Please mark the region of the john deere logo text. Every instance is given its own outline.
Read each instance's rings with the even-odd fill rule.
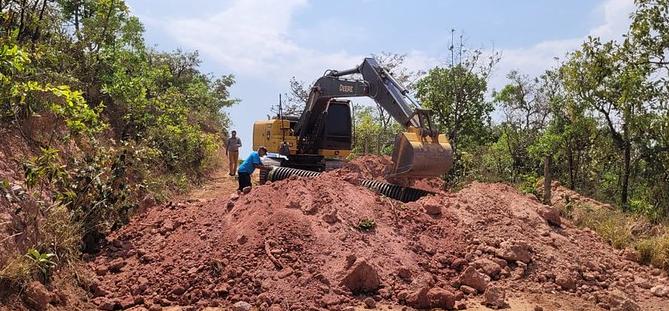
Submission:
[[[348,93],[352,93],[353,91],[353,86],[349,85],[341,85],[340,83],[339,87],[339,91],[341,92]]]

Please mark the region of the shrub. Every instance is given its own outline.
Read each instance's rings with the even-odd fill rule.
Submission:
[[[360,219],[358,225],[358,229],[365,232],[374,230],[376,226],[376,224],[374,220],[373,219],[363,218],[364,219]]]

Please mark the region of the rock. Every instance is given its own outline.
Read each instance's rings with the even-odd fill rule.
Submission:
[[[619,305],[611,308],[610,310],[613,311],[640,311],[641,309],[638,305],[630,300],[626,299]]]
[[[245,244],[248,240],[248,237],[244,235],[242,235],[237,238],[237,243],[241,245]]]
[[[343,301],[342,300],[339,296],[331,294],[325,294],[321,300],[321,304],[326,307],[337,305],[341,303]]]
[[[323,216],[322,218],[326,223],[330,224],[334,224],[338,222],[339,220],[337,216],[337,212],[336,210],[332,210],[331,212]]]
[[[252,188],[249,186],[245,187],[242,190],[243,193],[246,194],[250,193]]]
[[[577,286],[576,281],[574,277],[571,273],[567,272],[563,272],[556,275],[555,279],[555,283],[565,290],[575,290]]]
[[[537,304],[534,308],[534,311],[544,311],[544,308],[538,305]]]
[[[237,201],[239,199],[239,195],[236,193],[232,193],[230,196],[229,200],[235,202],[233,201]]]
[[[423,206],[425,211],[425,212],[430,215],[435,216],[441,215],[442,211],[441,206],[431,203],[427,203]]]
[[[406,304],[411,307],[418,309],[426,309],[430,308],[430,301],[427,295],[429,288],[425,287],[409,294],[406,298]]]
[[[102,276],[106,275],[108,271],[107,267],[101,266],[99,266],[95,268],[95,271],[96,275],[101,276]]]
[[[30,306],[36,310],[46,310],[50,300],[52,299],[50,293],[43,284],[37,281],[33,281],[26,286],[24,293],[24,301]]]
[[[469,286],[465,285],[461,285],[460,288],[461,291],[465,294],[469,295],[473,295],[477,293],[476,289],[473,288]]]
[[[647,279],[640,278],[636,278],[635,281],[636,285],[641,288],[646,289],[650,289],[653,287]]]
[[[164,221],[161,227],[161,232],[169,232],[173,231],[176,227],[176,226],[172,220],[168,219]]]
[[[479,269],[492,278],[496,277],[501,271],[501,267],[495,262],[489,259],[485,258],[481,258],[473,262],[474,267],[478,268]]]
[[[116,306],[116,302],[106,297],[99,297],[92,300],[95,305],[97,305],[98,309],[103,310],[110,311],[114,310]]]
[[[364,301],[365,307],[368,309],[372,309],[376,308],[376,302],[373,298],[369,297],[367,297]]]
[[[661,285],[658,285],[651,288],[650,291],[652,294],[658,297],[664,297],[668,295],[669,295],[669,288],[666,287]]]
[[[546,206],[539,209],[539,215],[547,221],[550,225],[557,226],[561,226],[561,223],[560,212],[559,208],[551,206]]]
[[[108,268],[107,266],[108,271],[116,273],[116,272],[120,272],[121,268],[125,266],[126,265],[126,261],[124,259],[120,258],[116,258],[109,263]]]
[[[403,267],[398,269],[397,273],[400,278],[404,280],[409,281],[411,280],[412,275],[411,271],[407,268],[405,267]]]
[[[97,297],[109,296],[110,292],[102,286],[102,284],[98,281],[92,281],[89,287],[89,291],[92,293],[94,298]]]
[[[125,296],[127,297],[123,297],[119,302],[122,309],[127,309],[135,305],[136,304],[135,299],[131,296]]]
[[[174,287],[171,292],[173,295],[178,296],[183,295],[186,291],[186,289],[182,286],[178,285]]]
[[[346,268],[350,268],[356,262],[357,258],[354,254],[350,254],[346,256]]]
[[[531,255],[529,246],[526,242],[522,241],[512,241],[508,240],[500,243],[500,248],[496,250],[496,255],[499,257],[512,262],[516,261],[520,261],[527,264],[531,261]]]
[[[629,248],[625,248],[622,253],[623,258],[627,259],[626,260],[635,262],[638,260],[639,256],[637,252],[637,251],[634,250]]]
[[[500,308],[505,308],[509,306],[505,299],[505,291],[501,287],[497,286],[489,286],[486,290],[483,296],[483,304],[489,307],[497,309]]]
[[[474,268],[475,267],[470,266],[465,269],[465,271],[460,275],[459,280],[460,284],[469,286],[475,289],[480,292],[484,292],[487,286],[489,280],[487,276],[479,272]]]
[[[365,261],[363,260],[354,265],[343,279],[340,284],[346,287],[355,294],[372,292],[377,290],[380,285],[380,279],[375,269]]]
[[[252,305],[244,301],[237,301],[233,306],[233,311],[248,311],[252,309]],[[246,187],[249,188],[251,187]]]
[[[271,305],[268,309],[268,311],[283,311],[283,309],[280,305],[275,304]]]
[[[455,302],[455,296],[452,292],[442,288],[435,288],[429,289],[427,286],[419,290],[408,295],[406,299],[406,304],[411,307],[418,309],[440,308],[445,309],[453,309]]]
[[[286,208],[295,209],[301,209],[301,202],[297,200],[290,200],[288,204],[287,203]]]
[[[463,267],[464,267],[467,265],[468,261],[462,258],[457,258],[451,263],[450,268],[459,271],[461,271]]]
[[[453,309],[456,300],[454,295],[451,291],[441,288],[433,288],[428,291],[427,295],[430,303],[430,308],[439,308],[448,310]]]

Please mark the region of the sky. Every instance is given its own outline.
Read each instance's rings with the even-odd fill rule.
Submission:
[[[511,69],[535,77],[556,64],[555,57],[563,58],[568,52],[578,48],[587,36],[598,36],[604,39],[618,39],[628,29],[630,13],[634,10],[633,0],[519,0],[507,1],[485,0],[421,0],[407,1],[385,0],[341,0],[335,1],[293,0],[125,0],[145,26],[145,38],[149,46],[165,51],[180,49],[188,51],[197,50],[202,60],[201,70],[215,76],[234,74],[236,82],[230,94],[241,102],[227,110],[243,142],[242,157],[250,152],[253,122],[270,114],[270,106],[278,103],[278,94],[289,91],[289,79],[294,76],[300,81],[313,82],[328,69],[346,69],[356,67],[365,57],[383,52],[406,54],[406,66],[412,71],[423,70],[445,64],[450,54],[451,29],[463,35],[467,48],[501,52],[501,58],[489,81],[489,89],[500,89],[507,82],[505,76]]]

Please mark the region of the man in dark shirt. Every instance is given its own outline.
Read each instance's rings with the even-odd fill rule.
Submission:
[[[239,149],[242,145],[240,138],[236,136],[237,133],[234,129],[231,133],[231,137],[227,139],[226,146],[226,156],[228,157],[229,165],[229,175],[234,176],[237,171],[238,160],[239,156]]]

